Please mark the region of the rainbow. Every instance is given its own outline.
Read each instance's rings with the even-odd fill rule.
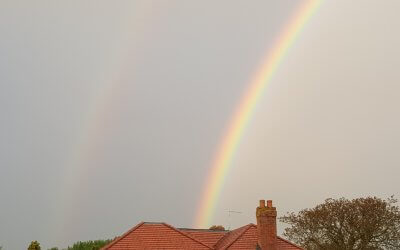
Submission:
[[[156,33],[156,24],[170,8],[174,7],[174,3],[170,3],[166,9],[160,9],[159,13],[154,11],[153,4],[149,1],[132,1],[127,3],[125,13],[119,17],[121,21],[120,31],[117,33],[122,35],[114,38],[115,43],[114,50],[110,52],[109,60],[111,63],[104,69],[106,73],[96,75],[91,81],[96,84],[89,99],[87,107],[82,107],[83,117],[80,130],[75,139],[75,143],[71,149],[70,156],[63,169],[61,182],[58,186],[54,188],[55,197],[52,207],[52,212],[48,227],[63,231],[57,235],[54,229],[50,238],[54,238],[65,239],[67,232],[63,229],[57,229],[82,215],[77,207],[80,199],[82,199],[81,191],[83,186],[90,177],[94,160],[97,158],[96,153],[99,145],[102,145],[103,140],[107,138],[107,128],[114,125],[106,123],[107,117],[114,109],[113,103],[116,98],[120,98],[124,92],[121,80],[128,68],[138,62],[130,57],[138,47],[136,43],[146,42],[149,35],[144,32],[149,29]],[[146,20],[146,22],[140,23],[136,20]]]
[[[220,144],[215,158],[211,166],[210,172],[205,184],[205,186],[198,211],[194,222],[195,227],[204,228],[210,226],[218,199],[220,195],[225,179],[231,165],[233,157],[239,145],[247,125],[253,115],[256,105],[283,59],[309,19],[318,8],[320,4],[321,0],[308,0],[300,5],[292,18],[279,36],[277,42],[267,54],[260,69],[250,81],[248,89],[241,100],[228,126],[227,131]]]

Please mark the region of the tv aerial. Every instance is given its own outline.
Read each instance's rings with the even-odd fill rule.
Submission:
[[[230,210],[226,211],[228,212],[228,230],[232,229],[231,228],[231,215],[234,214],[242,214],[242,212],[238,211]]]

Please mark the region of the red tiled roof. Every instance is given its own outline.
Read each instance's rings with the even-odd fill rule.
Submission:
[[[229,243],[224,245],[219,245],[215,248],[217,249],[242,250],[247,249],[256,249],[258,239],[257,232],[257,226],[253,224],[249,224],[245,226],[237,229],[231,232],[236,232],[230,238]],[[298,250],[302,248],[286,240],[281,238],[278,235],[277,240],[278,250]],[[228,238],[228,235],[225,237]]]
[[[226,249],[233,250],[256,249],[257,243],[257,228],[254,224],[250,224],[231,231],[218,231],[199,229],[177,229],[165,223],[148,223],[142,222],[103,248],[101,249],[120,250],[157,249],[215,249],[213,250]],[[278,237],[278,250],[298,250],[303,249],[288,241]]]
[[[177,229],[197,239],[207,245],[213,248],[215,244],[229,232],[230,231],[220,230],[219,230],[199,229],[179,228]]]
[[[230,246],[248,230],[251,226],[251,224],[244,226],[231,231],[215,245],[215,249],[226,249]],[[252,248],[255,249],[255,248],[256,247]],[[256,241],[257,243],[257,240]]]
[[[130,230],[122,236],[103,248],[103,249],[118,250],[127,250],[156,249],[196,249],[200,250],[207,249],[212,249],[212,248],[190,236],[165,223],[148,223],[142,222]]]

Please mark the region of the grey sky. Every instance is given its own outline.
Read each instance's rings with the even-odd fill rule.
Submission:
[[[6,249],[25,249],[31,240],[38,240],[45,249],[54,246],[64,247],[78,240],[112,238],[141,221],[164,221],[176,226],[191,227],[207,172],[225,127],[264,55],[300,1],[117,1],[6,1],[0,1],[0,243]],[[217,207],[215,224],[238,226],[254,221],[255,208],[259,198],[273,198],[280,214],[314,205],[329,197],[376,195],[382,197],[394,194],[399,197],[399,143],[400,67],[399,1],[343,1],[325,1],[300,35],[281,65],[259,104],[236,155]],[[243,212],[228,219],[227,213],[229,209]]]

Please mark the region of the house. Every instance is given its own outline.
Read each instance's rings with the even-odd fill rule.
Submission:
[[[276,219],[277,215],[276,208],[272,206],[272,201],[268,200],[266,205],[264,200],[260,200],[260,204],[256,211],[257,225],[251,223],[233,230],[216,230],[200,229],[176,228],[165,223],[156,223],[144,222],[140,223],[101,249],[108,250],[132,250],[147,249],[151,250],[156,249],[192,249],[205,250],[209,249],[218,250],[223,249],[236,250],[243,249],[280,250],[297,250],[302,248],[278,236],[277,235],[277,226]]]

